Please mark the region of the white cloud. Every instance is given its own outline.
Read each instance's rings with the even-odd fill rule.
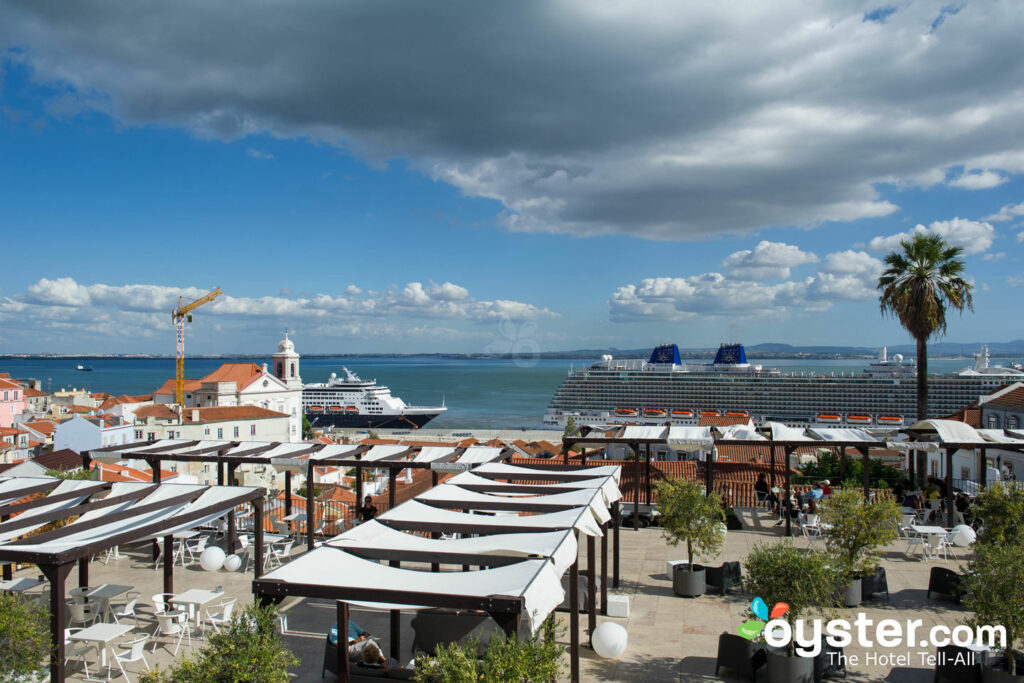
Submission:
[[[1017,242],[1020,243],[1024,243],[1024,231],[1023,231],[1017,234]]]
[[[950,220],[933,222],[927,227],[920,224],[909,231],[888,236],[877,236],[868,243],[867,248],[877,253],[887,253],[900,248],[900,242],[907,239],[917,232],[937,234],[951,244],[962,247],[965,254],[976,254],[984,252],[991,246],[995,236],[995,229],[989,222],[975,221],[957,217]]]
[[[351,296],[358,295],[363,293],[362,289],[355,285],[350,285],[346,287],[345,292],[346,294]]]
[[[762,240],[754,249],[735,252],[726,258],[722,264],[734,277],[751,280],[778,279],[785,279],[790,277],[792,267],[818,261],[817,256],[812,253],[804,252],[796,246]]]
[[[1017,287],[1024,287],[1024,275],[1018,275],[1014,276],[1007,277],[1007,282],[1010,286]]]
[[[996,253],[988,253],[983,256],[983,259],[989,261],[995,261],[1000,260],[1006,257],[1006,252],[998,252]]]
[[[1008,182],[1009,178],[1000,174],[988,170],[984,170],[980,172],[966,172],[954,179],[947,182],[947,185],[963,189],[974,190],[993,188]]]
[[[123,124],[177,126],[203,137],[233,141],[255,133],[330,144],[375,163],[398,159],[473,196],[494,198],[504,206],[503,222],[509,229],[593,234],[624,233],[656,239],[679,239],[784,225],[806,226],[890,215],[898,208],[879,196],[878,184],[929,185],[943,181],[948,168],[983,169],[950,181],[956,186],[983,185],[1024,167],[1024,107],[1018,87],[1024,62],[1024,16],[1015,3],[967,3],[955,14],[943,11],[945,0],[918,0],[901,4],[882,21],[864,20],[864,6],[787,0],[755,5],[720,2],[597,3],[573,0],[553,4],[421,3],[410,7],[364,0],[261,5],[258,12],[238,12],[230,5],[189,0],[154,5],[83,0],[70,6],[47,3],[6,3],[0,6],[0,46],[73,105],[107,112]]]
[[[986,217],[985,220],[995,222],[1003,222],[1012,220],[1017,217],[1024,215],[1024,202],[1014,205],[1004,205],[998,213]]]
[[[276,157],[271,153],[252,147],[248,147],[246,150],[246,155],[253,159],[264,160],[272,160]]]

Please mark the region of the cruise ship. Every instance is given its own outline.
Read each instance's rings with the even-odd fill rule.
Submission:
[[[882,428],[897,427],[913,422],[916,416],[916,363],[897,354],[890,358],[883,347],[878,358],[860,373],[842,374],[785,373],[748,362],[742,344],[724,344],[718,349],[713,363],[682,363],[676,344],[655,347],[648,361],[640,359],[617,360],[607,354],[589,367],[572,371],[554,395],[543,419],[546,425],[563,427],[570,416],[577,425],[602,426],[612,424],[697,424],[702,416],[731,416],[775,421],[794,426],[821,424]],[[929,375],[929,417],[951,415],[984,395],[1014,381],[1024,381],[1024,370],[990,364],[987,346],[975,355],[974,366],[957,373]]]
[[[303,411],[313,427],[368,428],[420,428],[446,410],[445,405],[430,407],[407,405],[403,400],[392,395],[388,387],[377,384],[375,380],[363,380],[343,366],[342,377],[333,372],[326,383],[303,384],[302,397]]]

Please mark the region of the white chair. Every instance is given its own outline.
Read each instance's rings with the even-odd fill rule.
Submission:
[[[77,625],[88,626],[95,622],[99,613],[99,605],[96,603],[82,603],[72,602],[69,606],[69,623],[73,626]]]
[[[290,556],[294,541],[289,539],[271,544],[269,554],[266,559],[271,567],[275,564],[280,568]]]
[[[126,681],[130,681],[128,674],[124,667],[125,664],[137,662],[141,660],[144,664],[147,672],[150,668],[144,654],[144,647],[149,638],[147,635],[142,635],[132,640],[119,643],[115,646],[122,649],[113,651],[115,661],[124,676]]]
[[[821,540],[821,529],[818,523],[818,514],[807,514],[800,521],[800,528],[804,537],[808,539],[808,544],[807,549],[808,553],[812,552],[816,543]]]
[[[272,521],[275,529],[278,534],[288,537],[292,536],[293,532],[291,526],[288,522],[283,520],[278,519]]]
[[[220,626],[227,624],[231,621],[233,611],[237,601],[235,597],[207,608],[206,612],[207,620],[213,627],[216,632],[220,633]]]
[[[941,551],[943,558],[943,562],[947,561],[946,544],[946,534],[930,534],[927,538],[924,546],[925,550],[925,554],[927,558],[937,558]]]
[[[185,542],[185,553],[187,554],[189,563],[194,563],[198,561],[197,559],[206,548],[209,538],[204,536]]]
[[[183,611],[167,611],[156,613],[157,627],[153,634],[154,641],[153,652],[158,645],[157,636],[163,636],[176,641],[173,654],[176,655],[183,638],[187,637],[189,646],[191,648],[191,630],[187,613]]]
[[[82,604],[88,601],[87,594],[95,588],[91,587],[76,587],[69,590],[68,593],[69,597],[76,603]]]
[[[65,665],[69,660],[76,659],[81,661],[85,670],[86,680],[90,677],[86,655],[90,656],[97,655],[98,651],[96,644],[87,642],[70,640],[71,635],[84,629],[80,628],[67,628],[64,630],[65,646]]]
[[[170,611],[173,609],[173,600],[176,596],[171,593],[162,593],[151,596],[154,608],[154,613],[158,613]]]
[[[131,617],[136,628],[138,625],[138,621],[135,609],[137,601],[141,598],[141,593],[136,591],[126,593],[126,601],[122,603],[113,603],[110,607],[110,613],[113,618],[115,623],[120,623],[120,618],[124,618]]]
[[[907,546],[904,552],[905,556],[909,558],[910,557],[911,549],[916,547],[921,549],[923,558],[927,561],[927,552],[925,540],[921,535],[908,526],[905,530],[906,534],[905,540],[907,541]]]

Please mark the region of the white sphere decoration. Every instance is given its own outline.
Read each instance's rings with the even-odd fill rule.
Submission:
[[[597,626],[591,637],[591,644],[595,652],[601,657],[607,659],[616,659],[626,650],[628,636],[626,629],[622,626],[614,622],[607,621]]]
[[[232,554],[227,556],[224,560],[223,568],[227,571],[232,572],[237,572],[241,568],[242,562],[240,557],[236,554]]]
[[[203,569],[207,571],[217,571],[225,564],[225,553],[223,549],[215,546],[205,548],[200,557],[200,564]]]
[[[975,542],[977,536],[975,531],[971,526],[961,524],[952,529],[953,541],[954,545],[958,547],[966,547]]]

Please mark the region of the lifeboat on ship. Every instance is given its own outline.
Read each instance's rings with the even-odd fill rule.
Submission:
[[[344,410],[348,413],[358,413],[358,408],[355,406],[346,406]]]
[[[839,423],[841,419],[840,415],[834,414],[818,414],[816,417],[816,421],[820,423]]]
[[[703,417],[707,416],[711,416],[716,417],[721,416],[720,412],[716,410],[702,410],[699,415]]]
[[[873,420],[870,416],[864,415],[855,415],[851,414],[846,416],[846,422],[856,424],[871,424]]]
[[[749,414],[744,411],[729,411],[724,414],[728,417],[737,417],[748,418]]]
[[[616,416],[623,417],[634,417],[638,416],[638,412],[636,409],[628,408],[617,408],[615,411]]]
[[[904,424],[904,419],[899,416],[879,416],[877,419],[878,424],[882,425],[899,426]]]
[[[662,409],[651,408],[653,409],[646,409],[643,411],[644,417],[655,418],[662,418],[667,416],[667,412]]]
[[[678,409],[676,410],[672,410],[672,418],[693,418],[693,411],[687,410]]]
[[[329,411],[333,413],[338,413],[342,412],[343,408],[340,406],[329,406]]]
[[[306,409],[310,412],[323,412],[323,407],[318,405],[311,405]]]

